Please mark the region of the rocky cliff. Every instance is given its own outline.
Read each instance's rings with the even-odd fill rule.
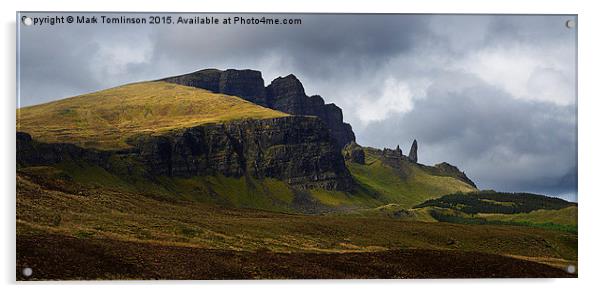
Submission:
[[[348,160],[354,163],[361,164],[365,164],[365,154],[364,150],[361,146],[354,142],[352,142],[347,145],[343,148],[343,153],[345,160]]]
[[[188,74],[162,79],[163,81],[205,89],[215,92],[238,96],[254,103],[293,115],[301,115],[316,116],[324,122],[339,149],[341,149],[347,144],[355,141],[355,136],[350,125],[343,122],[342,110],[334,104],[326,104],[320,95],[307,96],[301,82],[292,74],[285,77],[276,78],[270,85],[264,88],[264,81],[259,71],[249,70],[238,70],[230,69],[223,71],[215,69],[205,69]]]
[[[128,142],[133,148],[119,151],[102,151],[81,148],[72,144],[56,144],[36,142],[27,133],[17,133],[17,165],[22,166],[31,166],[57,164],[66,161],[80,161],[99,166],[115,174],[121,174],[135,172],[137,166],[142,166],[144,176],[170,176],[185,177],[220,174],[239,177],[248,175],[258,178],[269,177],[282,180],[299,189],[316,188],[348,190],[353,186],[351,176],[345,165],[344,160],[321,120],[314,117],[291,116],[279,118],[256,120],[246,120],[221,124],[214,124],[182,129],[159,135],[144,135],[133,138]]]
[[[251,70],[239,70],[229,69],[225,71],[214,69],[205,69],[191,73],[162,79],[162,81],[209,90],[213,92],[226,94],[240,97],[259,105],[264,106],[268,106],[263,79],[259,71]]]
[[[285,77],[276,78],[266,89],[268,104],[270,108],[294,115],[307,115],[319,117],[328,127],[332,136],[340,149],[351,142],[355,142],[355,135],[352,130],[351,125],[343,122],[343,114],[341,108],[333,104],[325,104],[324,100],[320,95],[306,96],[302,83],[292,74]]]

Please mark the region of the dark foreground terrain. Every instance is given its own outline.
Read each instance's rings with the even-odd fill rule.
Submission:
[[[84,239],[67,236],[47,234],[22,236],[17,239],[17,280],[80,279],[255,279],[261,278],[276,279],[377,278],[521,278],[544,277],[576,277],[560,269],[533,262],[491,254],[446,250],[409,249],[378,252],[340,253],[277,253],[266,251],[247,252],[228,250],[214,250],[180,246],[170,246],[112,240]],[[20,271],[26,267],[32,268],[33,274],[29,279],[23,276]]]
[[[471,225],[452,223],[407,221],[374,215],[306,215],[221,207],[202,203],[150,198],[137,193],[108,189],[80,189],[78,193],[58,188],[65,185],[41,185],[30,177],[17,176],[17,279],[22,280],[128,279],[205,279],[364,278],[460,278],[503,277],[576,277],[563,271],[568,265],[577,265],[577,235],[571,232],[523,226],[495,225]],[[27,267],[32,268],[34,274],[26,279],[20,272]]]

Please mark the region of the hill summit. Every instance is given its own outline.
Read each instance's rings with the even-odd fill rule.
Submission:
[[[31,135],[35,138],[45,142],[70,142],[85,147],[92,147],[102,149],[128,148],[127,139],[143,133],[163,133],[170,130],[214,123],[246,119],[260,119],[284,117],[290,115],[263,107],[234,96],[216,93],[201,89],[162,82],[139,82],[38,105],[18,109],[18,129]]]

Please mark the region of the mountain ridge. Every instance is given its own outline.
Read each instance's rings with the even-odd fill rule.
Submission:
[[[277,78],[265,88],[260,72],[251,70],[225,70],[210,69],[171,78],[173,82],[161,81],[141,82],[19,109],[17,141],[17,166],[34,173],[42,167],[50,167],[77,179],[80,173],[107,178],[114,176],[120,178],[115,186],[126,185],[149,194],[156,194],[137,184],[173,189],[164,192],[171,197],[178,196],[173,190],[185,190],[194,198],[219,202],[229,202],[236,207],[238,201],[231,198],[232,190],[219,184],[232,184],[240,188],[240,196],[255,197],[258,203],[246,202],[244,207],[291,210],[311,213],[395,203],[407,207],[448,193],[476,190],[476,185],[455,167],[450,165],[425,166],[417,162],[417,140],[413,142],[410,156],[404,156],[398,146],[397,150],[364,148],[355,143],[354,138],[341,150],[341,140],[336,140],[336,125],[344,127],[341,110],[334,104],[325,104],[320,96],[307,96],[300,81],[293,75]],[[280,190],[288,197],[286,204],[274,198],[274,190]],[[290,187],[285,189],[274,179]],[[191,183],[196,189],[190,190]],[[272,201],[276,204],[263,204]]]
[[[160,79],[162,81],[205,89],[217,93],[222,93],[236,96],[265,107],[293,115],[309,115],[318,117],[327,125],[340,150],[349,143],[355,141],[355,135],[350,124],[344,122],[342,109],[332,103],[326,104],[320,95],[307,96],[303,86],[296,76],[292,74],[274,79],[266,88],[260,71],[248,69],[241,70],[233,69],[222,70],[216,69],[203,69],[191,73]]]

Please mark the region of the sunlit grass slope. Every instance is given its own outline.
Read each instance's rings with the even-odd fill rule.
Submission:
[[[477,215],[490,221],[521,222],[539,224],[553,223],[562,225],[577,226],[577,213],[578,209],[576,205],[558,210],[536,210],[528,213],[508,214],[479,214]]]
[[[213,176],[198,176],[187,178],[170,177],[162,176],[151,179],[136,175],[126,176],[117,176],[108,172],[100,167],[81,162],[69,162],[51,166],[41,166],[20,168],[19,172],[33,177],[54,187],[60,186],[60,190],[76,193],[92,190],[115,191],[129,193],[135,193],[146,197],[169,202],[194,202],[212,204],[223,207],[247,208],[285,212],[293,212],[292,203],[294,195],[292,188],[282,181],[270,178],[258,179],[247,176],[237,177],[227,177],[217,174]]]
[[[366,164],[360,164],[347,162],[347,166],[351,172],[355,180],[365,189],[372,190],[379,194],[382,202],[398,204],[402,208],[408,209],[426,200],[438,197],[447,194],[457,192],[466,192],[475,191],[476,189],[468,184],[460,180],[453,177],[431,174],[428,170],[410,162],[402,161],[400,170],[384,163],[378,155],[366,148]]]
[[[22,235],[35,231],[54,234],[62,234],[84,239],[97,238],[205,248],[255,251],[259,249],[286,252],[298,251],[319,252],[342,252],[379,251],[391,249],[412,248],[476,251],[507,255],[555,258],[575,260],[577,255],[575,234],[529,227],[461,225],[446,223],[432,223],[410,222],[380,217],[344,217],[333,215],[305,215],[220,207],[206,203],[166,197],[155,198],[124,190],[87,188],[70,190],[73,186],[57,177],[44,179],[20,172],[17,177],[17,234]],[[226,188],[224,184],[217,182],[221,178],[205,178]],[[273,200],[288,201],[292,198],[284,196]],[[279,186],[272,186],[271,190],[276,191]],[[216,194],[223,192],[215,189]]]
[[[237,97],[214,93],[201,89],[163,82],[142,82],[122,86],[39,105],[17,109],[17,130],[30,133],[34,139],[46,142],[65,142],[72,143],[85,147],[92,147],[102,149],[115,149],[127,147],[126,139],[134,134],[143,133],[157,133],[175,129],[213,123],[245,119],[261,119],[287,116],[287,114],[259,106]]]

